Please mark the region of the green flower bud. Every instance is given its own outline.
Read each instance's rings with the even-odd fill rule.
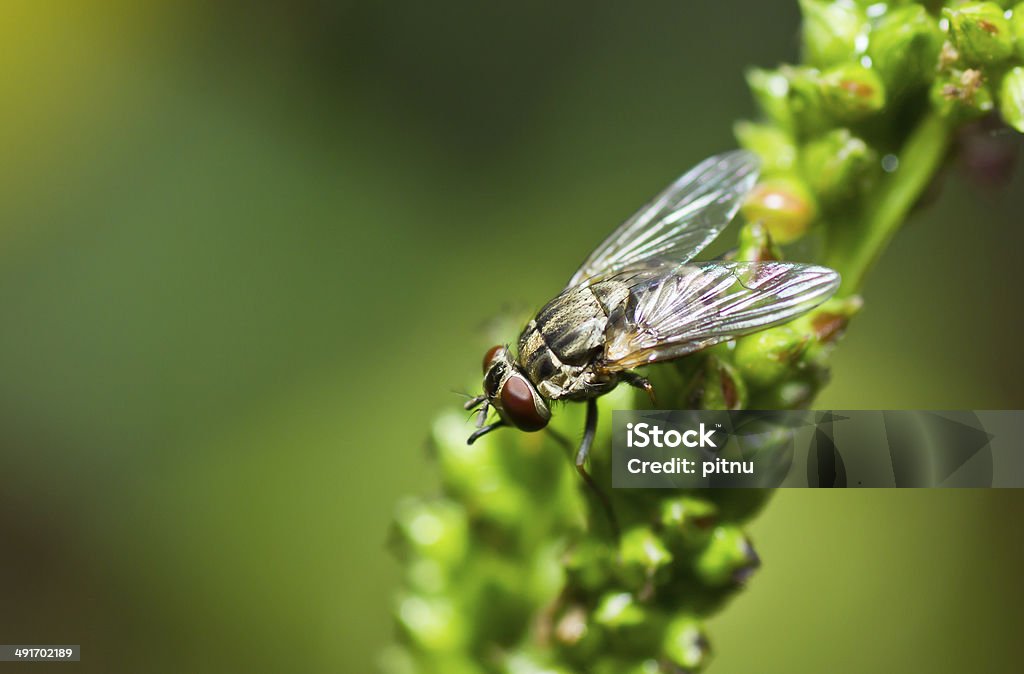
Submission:
[[[400,599],[397,610],[398,623],[410,639],[422,648],[433,651],[454,652],[463,647],[469,634],[468,626],[464,623],[463,616],[447,598],[441,597],[428,598],[415,595],[410,595]]]
[[[628,582],[639,587],[654,577],[657,573],[671,563],[673,557],[660,538],[651,528],[640,526],[632,529],[624,534],[620,542],[620,553],[621,566]]]
[[[679,497],[664,501],[661,506],[660,522],[666,533],[666,537],[672,541],[680,541],[688,546],[695,545],[703,545],[710,533],[711,529],[716,524],[718,509],[714,504],[706,500],[687,497]]]
[[[702,581],[712,586],[721,586],[743,583],[761,562],[748,539],[738,527],[730,526],[720,526],[715,529],[708,545],[698,556],[695,563],[695,571]]]
[[[409,588],[413,591],[427,595],[432,595],[440,593],[450,586],[450,578],[445,565],[433,559],[425,558],[413,558],[407,562],[405,579]]]
[[[612,629],[642,624],[646,618],[646,612],[630,592],[607,594],[601,599],[594,613],[594,621],[601,625]]]
[[[1024,59],[1024,1],[1013,6],[1012,13],[1009,21],[1014,38],[1015,54],[1017,59]]]
[[[760,222],[752,222],[747,224],[740,230],[737,249],[733,259],[740,261],[758,262],[765,261],[777,261],[783,258],[780,250],[771,237],[766,227]]]
[[[820,83],[820,73],[817,69],[804,67],[783,66],[781,70],[789,82],[788,101],[794,124],[793,135],[801,139],[821,132],[832,125],[823,100]]]
[[[745,384],[733,366],[717,356],[710,355],[706,361],[703,384],[702,408],[712,410],[729,410],[742,409],[746,407],[747,395]]]
[[[817,206],[811,193],[804,183],[794,176],[780,176],[759,183],[744,202],[741,211],[748,222],[761,222],[776,242],[784,244],[794,241],[803,235],[817,216]]]
[[[857,63],[847,63],[836,66],[821,74],[819,81],[819,88],[825,110],[832,116],[842,121],[848,122],[861,120],[881,110],[885,104],[885,86],[875,71]]]
[[[749,87],[760,109],[767,119],[783,129],[792,131],[794,127],[793,117],[789,105],[789,98],[790,88],[788,79],[782,72],[754,68],[746,71],[746,79]]]
[[[767,388],[759,389],[752,398],[751,407],[759,409],[790,409],[806,407],[828,379],[829,373],[828,365],[830,352],[844,331],[849,319],[860,310],[863,301],[857,296],[831,299],[812,311],[792,321],[788,326],[806,340],[806,346],[795,363]]]
[[[457,503],[440,499],[428,502],[424,502],[417,499],[406,499],[399,503],[395,518],[395,524],[402,538],[417,555],[450,564],[457,562],[464,557],[468,546],[468,522],[464,511]]]
[[[749,385],[759,388],[767,388],[783,378],[786,373],[794,366],[806,347],[808,339],[792,328],[784,325],[759,332],[738,340],[734,354],[734,362],[741,375]]]
[[[938,58],[944,38],[936,20],[919,3],[905,6],[891,9],[881,17],[870,33],[870,40],[867,51],[873,67],[879,74],[888,90],[895,95],[929,82],[934,78]]]
[[[768,119],[792,137],[814,133],[828,127],[829,122],[822,108],[821,95],[818,88],[818,71],[812,68],[785,66],[776,71],[754,69],[747,72],[748,83],[760,108]]]
[[[995,107],[991,92],[985,82],[981,70],[969,69],[964,71],[953,71],[937,79],[932,86],[930,96],[931,103],[939,113],[952,120],[960,122],[986,115]]]
[[[438,418],[434,428],[433,439],[446,487],[457,497],[464,500],[473,512],[489,518],[498,523],[515,526],[528,506],[528,497],[519,486],[510,482],[503,465],[508,453],[499,451],[498,443],[511,441],[508,435],[501,437],[497,434],[488,434],[472,445],[466,444],[467,424],[464,415],[452,413]]]
[[[810,65],[818,67],[825,67],[854,59],[858,51],[856,38],[867,30],[867,20],[863,9],[853,4],[820,0],[800,0],[799,4],[803,13],[802,34],[804,60]]]
[[[667,626],[664,634],[663,649],[666,656],[676,665],[686,671],[696,671],[706,665],[710,655],[710,645],[703,631],[700,621],[693,616],[683,615],[672,620]]]
[[[848,198],[864,191],[871,173],[871,169],[877,167],[877,154],[861,139],[852,135],[849,129],[844,128],[831,131],[806,145],[803,150],[801,160],[802,173],[806,178],[809,185],[822,202],[833,202]]]
[[[797,153],[795,143],[789,135],[778,127],[745,121],[741,121],[734,126],[734,133],[740,145],[758,155],[761,161],[761,167],[762,175],[791,170],[795,164]]]
[[[564,560],[565,567],[574,584],[589,591],[593,591],[607,584],[611,575],[611,568],[606,554],[607,546],[604,542],[594,537],[588,537],[579,542],[569,551]]]
[[[949,32],[954,45],[968,64],[975,65],[986,65],[1000,62],[1008,58],[1014,52],[1014,42],[1009,21],[1005,18],[1003,9],[994,2],[973,2],[960,5],[954,8],[943,8],[942,13],[949,23]]]
[[[1017,66],[1005,74],[1000,89],[1000,113],[1005,122],[1020,132],[1024,133],[1024,68]]]

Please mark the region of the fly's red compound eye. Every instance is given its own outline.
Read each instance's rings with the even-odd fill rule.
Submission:
[[[486,373],[491,363],[495,358],[504,348],[502,345],[496,345],[489,349],[486,353],[483,359],[483,372]]]
[[[521,376],[516,375],[509,378],[505,383],[501,392],[501,402],[502,410],[508,419],[518,428],[525,431],[536,431],[545,427],[549,419],[539,411],[535,403],[533,390],[529,383]]]

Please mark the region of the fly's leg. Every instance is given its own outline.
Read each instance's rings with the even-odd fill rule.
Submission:
[[[596,399],[592,398],[587,400],[587,408],[583,438],[576,454],[575,463],[578,470],[590,480],[589,476],[586,472],[584,467],[596,434],[597,420],[598,413]]]
[[[621,379],[631,386],[642,389],[647,393],[653,406],[657,408],[657,403],[653,386],[651,384],[648,379],[630,371],[627,371],[620,374]]]
[[[610,500],[593,479],[586,469],[585,465],[596,434],[598,413],[596,399],[592,398],[587,401],[587,408],[584,435],[576,455],[575,462],[577,471],[588,486],[598,498],[605,512],[615,538],[619,539],[619,528],[616,516]]]
[[[501,427],[505,426],[504,420],[500,420],[488,425],[480,428],[472,433],[467,440],[467,444],[471,445],[480,437]]]

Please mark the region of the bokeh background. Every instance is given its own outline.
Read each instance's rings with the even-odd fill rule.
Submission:
[[[387,641],[398,568],[384,545],[395,500],[436,488],[423,445],[430,419],[479,366],[482,325],[510,307],[536,306],[554,293],[589,249],[655,191],[702,157],[732,147],[731,122],[754,113],[741,71],[797,57],[796,2],[495,3],[378,3],[301,1],[285,3],[5,3],[0,11],[0,552],[0,643],[81,643],[81,671],[211,672],[246,671],[365,672]],[[709,625],[718,655],[712,671],[1004,671],[1018,654],[1024,619],[1024,500],[1020,492],[795,492],[780,493],[750,529],[766,564],[747,590]],[[1020,274],[1022,178],[997,191],[978,189],[953,170],[937,202],[915,215],[885,255],[866,289],[867,306],[837,354],[833,383],[819,403],[837,408],[1020,408],[1024,402]]]

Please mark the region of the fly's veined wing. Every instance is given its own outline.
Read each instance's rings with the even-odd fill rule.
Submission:
[[[787,262],[741,262],[713,261],[676,266],[657,266],[625,271],[616,277],[629,285],[632,297],[621,315],[611,316],[619,323],[616,330],[611,330],[603,358],[603,367],[611,372],[630,369],[644,364],[678,357],[730,339],[791,320],[829,298],[839,286],[839,273],[825,267]]]
[[[590,278],[615,272],[655,257],[681,264],[690,260],[719,235],[735,215],[744,198],[756,182],[759,165],[758,159],[750,152],[737,150],[708,158],[685,174],[624,223],[596,248],[572,277],[567,287],[575,286]]]

